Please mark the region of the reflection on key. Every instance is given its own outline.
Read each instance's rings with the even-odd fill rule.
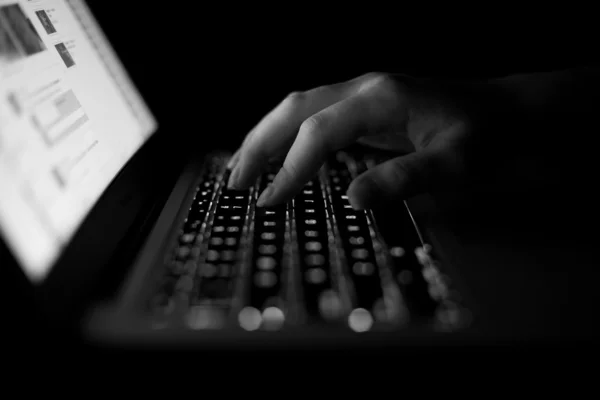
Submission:
[[[214,329],[221,329],[225,324],[227,316],[227,311],[219,307],[213,307],[209,305],[204,306],[194,306],[189,310],[187,321],[190,328],[195,330]]]
[[[260,245],[258,249],[258,252],[263,255],[270,255],[275,254],[275,253],[277,249],[275,245],[269,244],[262,244],[264,245]]]
[[[306,280],[309,282],[313,284],[322,284],[326,279],[326,274],[324,270],[320,268],[310,268],[306,273]]]
[[[306,243],[305,247],[307,251],[318,251],[322,249],[322,246],[320,242],[315,241],[311,241]]]
[[[282,310],[276,307],[268,307],[263,310],[262,315],[262,328],[266,330],[271,330],[271,331],[280,329],[283,325],[285,320],[285,316]]]
[[[373,318],[370,312],[363,308],[357,308],[352,311],[348,319],[348,323],[351,329],[356,332],[364,332],[369,331],[373,324]]]
[[[208,278],[214,277],[217,273],[217,269],[215,265],[213,264],[204,264],[201,269],[201,276]]]
[[[211,237],[210,244],[212,244],[214,246],[219,246],[223,244],[223,238],[219,237],[213,237],[212,239]]]
[[[221,253],[221,260],[226,261],[232,261],[234,260],[236,255],[235,251],[231,250],[226,250]]]
[[[325,262],[325,257],[321,254],[309,254],[305,257],[305,261],[306,265],[310,266],[310,267],[323,265]]]
[[[357,237],[350,237],[349,242],[353,245],[363,245],[365,242],[364,238],[359,236]]]
[[[273,257],[262,257],[258,258],[256,263],[257,267],[263,270],[266,270],[274,268],[276,266],[277,262]]]
[[[353,271],[355,275],[365,275],[363,276],[371,275],[375,272],[375,267],[372,263],[368,262],[355,262],[353,266]]]
[[[354,259],[365,259],[369,256],[369,252],[367,249],[363,248],[357,248],[353,250],[352,250],[351,254]]]
[[[253,307],[245,307],[239,312],[238,317],[238,322],[242,328],[248,331],[254,331],[260,328],[262,321],[262,316],[261,312],[257,309]]]
[[[254,281],[256,285],[257,286],[261,288],[269,288],[273,286],[277,283],[277,276],[271,271],[260,271],[262,272],[257,272],[255,275]]]
[[[207,253],[206,261],[213,262],[219,259],[219,252],[215,250],[209,250]]]
[[[274,240],[275,238],[275,233],[273,232],[266,232],[262,233],[261,236],[260,236],[262,240]]]
[[[338,294],[334,290],[328,289],[320,293],[319,298],[319,309],[320,313],[325,319],[330,320],[335,320],[343,316],[343,304]]]

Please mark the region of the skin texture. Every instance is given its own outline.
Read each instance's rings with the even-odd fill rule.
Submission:
[[[480,179],[507,160],[530,155],[532,149],[544,149],[538,144],[551,141],[539,137],[539,129],[547,118],[540,117],[549,112],[565,109],[571,103],[567,95],[582,97],[580,93],[571,93],[580,74],[567,72],[510,77],[496,80],[451,82],[412,78],[407,76],[378,73],[370,73],[345,82],[290,94],[250,132],[230,162],[232,173],[228,186],[239,189],[248,188],[258,177],[269,160],[283,160],[283,166],[270,186],[259,197],[258,206],[272,206],[290,199],[316,174],[330,153],[358,141],[376,147],[401,151],[403,155],[381,164],[357,177],[347,191],[353,208],[362,209],[392,201],[402,200],[426,191],[454,188],[470,181]],[[597,69],[590,75],[597,77]]]

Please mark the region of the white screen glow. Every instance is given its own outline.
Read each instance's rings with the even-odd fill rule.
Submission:
[[[156,129],[156,122],[132,84],[86,6],[81,1],[47,0],[12,1],[0,0],[0,232],[32,281],[39,282],[44,278],[87,214],[118,172]]]

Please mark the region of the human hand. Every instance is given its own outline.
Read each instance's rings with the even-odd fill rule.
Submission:
[[[365,172],[354,180],[348,190],[349,202],[357,209],[369,208],[379,203],[404,199],[431,189],[439,189],[460,183],[467,177],[476,153],[482,150],[476,144],[483,115],[492,108],[487,85],[439,83],[434,81],[410,78],[405,76],[370,73],[343,83],[320,87],[304,92],[292,93],[264,118],[246,137],[241,147],[233,156],[229,166],[233,168],[229,185],[234,188],[245,189],[251,185],[270,161],[283,159],[283,165],[272,183],[259,197],[258,206],[271,206],[289,200],[317,173],[329,154],[362,138],[379,137],[383,135],[395,135],[413,144],[414,152],[387,161]]]

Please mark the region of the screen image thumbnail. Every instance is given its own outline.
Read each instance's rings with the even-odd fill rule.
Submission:
[[[14,45],[22,56],[29,56],[40,52],[46,50],[46,47],[31,21],[25,14],[23,10],[19,4],[13,4],[0,7],[0,31],[4,31],[4,34],[10,36]]]
[[[55,45],[56,48],[59,54],[67,67],[68,68],[72,67],[75,63],[71,55],[63,42]]]
[[[15,41],[11,32],[8,28],[4,22],[0,17],[0,59],[4,59],[10,61],[21,58],[21,53]]]
[[[56,30],[50,19],[47,14],[44,10],[40,10],[35,12],[38,18],[43,26],[45,30],[48,35],[55,33],[56,33]]]

